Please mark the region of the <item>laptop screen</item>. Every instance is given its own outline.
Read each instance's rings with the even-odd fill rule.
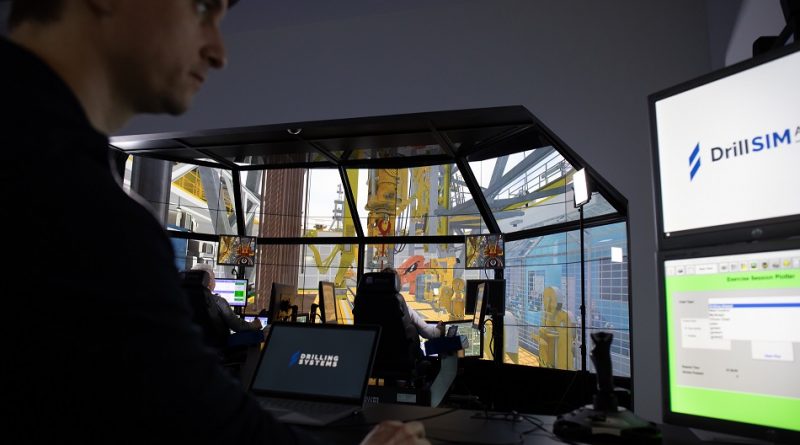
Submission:
[[[370,326],[308,324],[278,324],[273,325],[250,389],[260,395],[264,395],[314,400],[349,401],[360,404],[363,399],[372,365],[379,335],[379,328]]]

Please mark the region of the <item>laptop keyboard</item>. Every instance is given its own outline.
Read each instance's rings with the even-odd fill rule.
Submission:
[[[282,410],[307,414],[317,415],[336,414],[350,409],[355,411],[353,405],[314,402],[301,400],[280,399],[270,398],[260,398],[259,401],[263,408],[269,410]]]

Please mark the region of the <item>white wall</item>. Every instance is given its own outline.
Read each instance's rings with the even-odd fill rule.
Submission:
[[[752,44],[758,37],[767,35],[776,36],[781,32],[786,23],[782,13],[779,0],[744,0],[731,33],[729,43],[724,60],[726,66],[748,59],[752,57]]]
[[[300,24],[276,23],[266,18],[266,28],[258,29],[256,17],[269,17],[270,4],[246,0],[230,12],[228,40],[230,67],[213,77],[191,111],[182,118],[138,118],[123,132],[127,134],[237,126],[521,104],[527,107],[629,199],[630,209],[634,368],[636,412],[647,418],[660,421],[660,381],[657,292],[655,282],[655,247],[647,95],[705,72],[710,69],[706,3],[692,0],[629,1],[480,1],[412,2],[401,10],[353,9],[330,20],[301,13],[319,2],[295,1]]]

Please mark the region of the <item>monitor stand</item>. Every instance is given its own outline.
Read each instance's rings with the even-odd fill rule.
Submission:
[[[554,423],[553,432],[558,436],[565,439],[600,443],[653,444],[661,444],[661,432],[655,423],[640,418],[630,411],[618,406],[617,398],[614,393],[613,378],[611,371],[610,346],[614,335],[604,332],[590,334],[595,345],[590,356],[597,372],[598,391],[594,398],[594,403],[560,416]]]
[[[699,444],[712,444],[716,445],[720,444],[729,445],[769,445],[773,443],[758,439],[731,435],[722,433],[692,428],[687,429],[696,437]]]
[[[666,443],[670,444],[691,445],[770,445],[775,443],[758,439],[726,434],[718,432],[691,428],[669,424],[664,424],[661,426]]]

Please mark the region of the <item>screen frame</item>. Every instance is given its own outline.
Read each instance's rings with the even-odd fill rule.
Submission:
[[[455,324],[451,324],[447,329],[445,335],[443,336],[448,337],[453,337],[457,335],[458,331],[458,326],[460,325]]]
[[[283,283],[273,282],[271,287],[270,296],[270,302],[268,308],[268,318],[271,324],[276,321],[277,315],[280,311],[279,308],[279,304],[276,300],[281,288],[284,290],[292,289],[294,294],[297,294],[297,288],[291,285],[285,284]],[[291,306],[291,297],[287,300]]]
[[[467,279],[465,285],[465,315],[474,315],[475,305],[475,295],[477,291],[477,285],[486,280],[484,279]]]
[[[648,96],[648,102],[651,136],[651,153],[653,189],[658,244],[661,249],[673,249],[697,246],[707,246],[724,243],[780,238],[794,235],[800,222],[800,214],[685,230],[665,235],[663,220],[663,206],[661,188],[661,174],[659,158],[658,131],[656,115],[656,103],[691,90],[760,66],[800,51],[800,41],[721,69],[662,90]]]
[[[477,336],[479,340],[476,344],[478,345],[479,353],[472,355],[467,355],[465,349],[465,354],[462,358],[460,355],[459,359],[476,360],[484,357],[484,337],[481,332]],[[473,329],[471,318],[464,318],[466,319],[442,321],[445,327],[449,327],[451,325],[464,325],[466,329]],[[460,337],[462,336],[469,337],[470,333],[459,330],[455,337]],[[423,342],[429,339],[424,339],[420,336],[421,347]],[[427,324],[435,324],[439,322],[427,321]],[[473,346],[471,342],[469,346]]]
[[[487,269],[498,270],[503,270],[505,267],[505,245],[506,241],[503,233],[485,233],[484,234],[470,235],[465,235],[464,243],[464,270],[483,270]],[[502,244],[502,255],[500,255],[500,260],[501,264],[497,267],[477,266],[469,266],[467,262],[466,254],[468,247],[470,238],[477,239],[490,237],[488,236],[494,236],[498,237]]]
[[[264,316],[260,316],[256,314],[243,314],[241,317],[243,321],[250,323],[254,320],[257,319],[261,322],[262,326],[262,328],[268,326],[268,317]]]
[[[482,282],[476,286],[476,294],[475,307],[473,317],[473,328],[479,330],[483,327],[485,320],[485,313],[488,299],[487,292],[488,283]]]
[[[247,387],[253,393],[260,396],[277,397],[282,397],[306,400],[323,401],[335,403],[352,403],[365,400],[368,384],[374,367],[381,331],[381,327],[377,325],[314,324],[307,323],[275,322],[266,338],[257,363],[255,369]],[[372,346],[369,361],[370,365],[367,370],[367,375],[364,380],[358,399],[352,398],[323,395],[312,395],[297,393],[259,389],[253,388],[254,383],[271,339],[276,327],[280,330],[289,328],[312,329],[338,329],[356,331],[369,331],[374,333]]]
[[[670,260],[685,259],[710,256],[718,256],[800,249],[800,238],[765,242],[740,243],[731,245],[709,246],[703,246],[660,252],[657,256],[657,275],[659,307],[661,376],[662,412],[663,422],[670,424],[762,439],[782,443],[800,443],[800,431],[793,431],[760,425],[750,424],[689,414],[673,412],[670,405],[670,395],[669,372],[670,368],[667,329],[667,307],[665,283],[665,271],[664,262]]]
[[[334,324],[338,324],[339,315],[338,312],[338,305],[336,302],[336,288],[334,282],[323,281],[319,281],[319,290],[318,288],[319,295],[318,306],[320,313],[320,319],[323,324],[329,323]],[[333,298],[332,302],[333,306],[334,320],[327,320],[325,315],[328,302],[325,301],[323,287],[326,286],[330,286],[333,290]]]
[[[215,283],[226,282],[241,281],[245,281],[245,298],[243,304],[237,304],[227,300],[229,305],[233,307],[245,307],[247,304],[247,291],[249,284],[249,280],[245,278],[244,279],[230,278],[215,278]],[[222,296],[221,294],[217,293],[218,295]],[[215,290],[216,292],[216,285]]]
[[[257,237],[246,236],[230,235],[219,235],[219,238],[217,246],[217,253],[216,257],[217,265],[244,266],[251,267],[255,265],[256,250],[258,247],[258,242]],[[220,247],[222,243],[223,238],[239,239],[241,244],[241,240],[248,240],[248,243],[252,243],[254,247],[252,256],[248,256],[252,264],[245,263],[229,262],[222,262],[220,257],[222,251]]]

